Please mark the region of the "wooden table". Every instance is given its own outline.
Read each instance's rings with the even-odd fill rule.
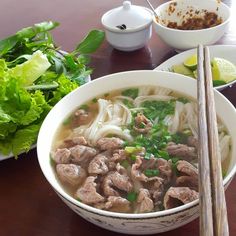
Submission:
[[[35,149],[25,154],[21,155],[18,160],[10,159],[0,162],[0,236],[34,236],[61,235],[65,236],[70,235],[97,235],[110,236],[119,234],[108,231],[93,225],[82,219],[68,208],[58,197],[54,192],[44,177],[40,169],[37,159],[36,151]],[[0,18],[0,38],[3,38],[24,27],[46,20],[53,20],[61,22],[61,26],[54,30],[53,34],[56,42],[61,45],[63,50],[71,51],[75,46],[86,34],[91,28],[102,28],[100,21],[102,14],[108,10],[120,5],[122,1],[108,0],[97,1],[95,0],[69,0],[71,1],[57,0],[52,1],[46,0],[23,0],[19,1],[15,0],[0,0],[0,7],[1,11]],[[176,52],[161,41],[154,32],[152,38],[145,48],[137,51],[126,53],[115,50],[105,42],[99,50],[93,55],[91,65],[95,69],[92,78],[94,79],[103,75],[120,71],[140,69],[152,69],[168,58],[176,54]],[[226,197],[227,201],[230,235],[234,235],[236,231],[236,179],[234,179],[226,192]],[[183,227],[170,232],[159,234],[164,236],[181,235],[198,235],[198,220],[197,220]],[[236,38],[235,17],[234,15],[228,32],[220,41],[219,44],[236,44]],[[222,93],[236,106],[236,86],[227,89]],[[236,1],[224,1],[235,11],[236,11]],[[139,5],[145,5],[145,1],[137,0],[132,2]],[[163,1],[152,1],[154,6],[160,5]]]

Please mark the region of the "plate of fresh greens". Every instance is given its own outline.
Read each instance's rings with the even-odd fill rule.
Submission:
[[[236,81],[236,46],[232,45],[214,45],[209,47],[211,59],[211,66],[213,81],[213,85],[216,89],[220,91],[229,86],[232,86]],[[159,70],[170,71],[176,73],[182,74],[195,79],[197,78],[197,49],[191,49],[178,54],[172,57],[154,69]]]
[[[14,34],[4,39],[0,40],[0,160],[13,156],[17,157],[20,153],[29,151],[35,145],[40,127],[45,117],[52,107],[63,97],[70,92],[88,81],[93,70],[88,67],[89,59],[89,54],[94,53],[104,40],[104,32],[100,30],[91,30],[88,34],[76,47],[74,51],[65,53],[62,49],[56,46],[50,31],[59,26],[58,22],[48,22],[42,22],[20,30]]]

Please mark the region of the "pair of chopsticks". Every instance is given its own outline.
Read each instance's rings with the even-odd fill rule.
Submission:
[[[198,51],[198,114],[199,154],[199,191],[200,213],[200,236],[225,236],[229,235],[228,227],[227,212],[223,185],[221,165],[221,159],[218,136],[217,121],[215,107],[212,79],[210,60],[209,49],[208,47],[203,48],[203,46],[199,44]]]

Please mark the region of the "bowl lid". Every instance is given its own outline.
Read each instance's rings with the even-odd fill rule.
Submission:
[[[119,31],[130,31],[138,29],[143,27],[149,24],[151,24],[152,20],[152,12],[148,9],[147,8],[135,5],[132,5],[130,1],[124,1],[122,6],[113,9],[104,14],[102,18],[102,22],[104,26],[112,30]]]

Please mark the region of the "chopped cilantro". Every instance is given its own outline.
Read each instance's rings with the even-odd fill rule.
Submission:
[[[97,98],[93,98],[92,101],[93,103],[97,103],[98,99]]]
[[[123,166],[126,170],[128,168],[130,164],[129,163],[127,160],[125,160],[120,163],[122,167]]]
[[[175,101],[172,100],[168,101],[159,101],[153,100],[155,101],[146,101],[141,104],[142,107],[144,107],[144,109],[143,113],[147,118],[151,120],[155,120],[157,117],[159,121],[161,121],[168,115],[173,115],[175,111]]]
[[[133,88],[135,89],[128,89],[121,92],[123,93],[120,93],[124,96],[127,96],[133,98],[134,99],[138,96],[139,90],[138,88]]]
[[[86,110],[87,111],[89,107],[87,104],[84,104],[80,106],[80,109]]]
[[[185,104],[190,102],[189,99],[188,99],[184,97],[180,97],[176,100]]]

